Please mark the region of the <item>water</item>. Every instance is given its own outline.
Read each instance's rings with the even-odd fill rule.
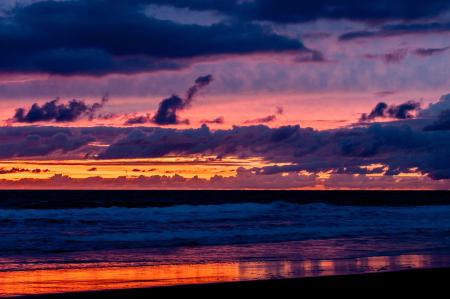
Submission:
[[[415,267],[450,266],[450,205],[388,207],[340,206],[322,203],[310,204],[296,204],[279,201],[270,203],[253,203],[206,205],[175,205],[170,207],[50,209],[0,209],[0,282],[10,290],[0,295],[10,295],[95,289],[254,279],[278,278],[391,270]]]
[[[383,243],[392,242],[406,247],[415,246],[419,249],[429,249],[446,248],[450,246],[450,206],[388,207],[339,206],[324,204],[307,204],[303,205],[280,202],[257,204],[252,203],[194,206],[185,205],[160,208],[100,208],[41,210],[0,210],[0,235],[2,239],[0,246],[0,256],[22,253],[47,253],[109,249],[125,249],[240,244],[333,239],[344,238],[348,240],[378,240]],[[401,246],[394,246],[396,250],[401,250]],[[392,249],[387,245],[387,252]]]

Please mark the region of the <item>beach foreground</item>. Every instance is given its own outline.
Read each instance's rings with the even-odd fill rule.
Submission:
[[[220,294],[221,296],[228,295],[237,295],[246,293],[257,294],[278,294],[278,296],[284,296],[312,294],[317,295],[344,295],[348,297],[364,298],[397,293],[404,295],[413,295],[424,294],[431,295],[440,293],[441,294],[448,290],[448,278],[450,274],[450,268],[439,268],[437,269],[419,269],[390,272],[384,272],[349,275],[314,277],[236,282],[183,285],[164,287],[143,288],[101,291],[77,292],[61,294],[50,294],[26,296],[16,298],[44,299],[61,298],[80,298],[85,299],[96,298],[145,298],[163,296],[199,296],[206,295],[210,296]]]
[[[320,193],[284,192],[267,194],[259,192],[216,193],[212,192],[139,192],[128,198],[126,193],[78,192],[38,193],[32,191],[8,193],[11,197],[2,198],[0,208],[0,297],[122,290],[251,281],[270,281],[254,289],[264,291],[273,284],[276,291],[279,280],[323,276],[362,275],[369,273],[402,271],[413,269],[432,269],[450,267],[450,237],[448,233],[450,210],[447,193],[373,192],[346,193],[338,192]],[[401,281],[394,288],[420,287],[428,288],[427,280],[402,275],[393,280]],[[378,287],[379,282],[369,283],[363,287]],[[439,281],[441,274],[432,274],[436,277],[429,283]],[[84,201],[77,198],[82,195],[88,196]],[[168,198],[170,204],[164,203],[164,197]],[[228,197],[232,199],[232,203],[225,202]],[[412,206],[407,198],[414,199]],[[350,291],[360,286],[348,287]]]

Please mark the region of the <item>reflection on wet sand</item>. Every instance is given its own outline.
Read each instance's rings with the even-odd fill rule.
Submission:
[[[450,265],[450,257],[441,255],[401,255],[399,256],[382,256],[337,260],[278,261],[189,264],[141,266],[120,266],[85,267],[81,264],[79,268],[30,270],[26,271],[6,271],[0,272],[0,296],[8,296],[95,290],[120,289],[142,287],[167,286],[182,284],[192,284],[234,281],[292,278],[328,275],[352,274],[381,271],[389,271],[414,268],[441,267]]]

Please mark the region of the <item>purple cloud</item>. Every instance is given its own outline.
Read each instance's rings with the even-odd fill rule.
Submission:
[[[94,118],[97,111],[101,109],[108,101],[108,97],[104,96],[100,102],[97,102],[90,105],[85,103],[84,101],[74,99],[66,103],[60,103],[59,98],[45,103],[42,106],[35,102],[28,110],[24,108],[18,108],[15,113],[11,121],[18,123],[52,122],[70,122],[78,120],[81,118],[86,117],[90,119]]]

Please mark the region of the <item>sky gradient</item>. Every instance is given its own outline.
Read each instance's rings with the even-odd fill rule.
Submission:
[[[177,188],[250,189],[448,189],[450,184],[450,2],[446,0],[418,1],[359,1],[221,0],[124,0],[10,1],[0,2],[0,188],[78,188],[165,189]]]

